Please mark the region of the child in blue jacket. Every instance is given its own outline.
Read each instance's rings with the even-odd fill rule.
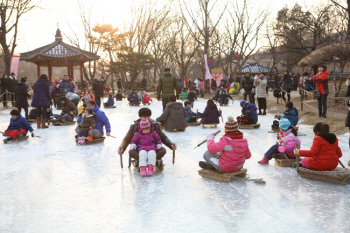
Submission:
[[[106,106],[114,106],[114,100],[112,94],[109,94],[109,97],[107,102],[103,104]]]
[[[184,108],[187,114],[187,117],[185,119],[186,122],[196,122],[196,112],[195,114],[192,110],[191,102],[189,101],[185,101],[184,106]]]
[[[31,132],[31,136],[34,137],[35,136],[34,131],[30,124],[27,122],[26,118],[22,117],[19,111],[17,110],[12,110],[10,113],[11,116],[10,123],[6,131],[5,131],[3,135],[7,137],[7,138],[3,140],[5,144],[6,143],[10,142],[8,141],[14,140],[18,137],[26,136],[27,132],[29,131]]]
[[[281,115],[276,115],[275,118],[281,120],[279,119],[284,118],[288,119],[292,126],[296,126],[299,120],[298,111],[295,107],[294,107],[292,102],[287,102],[285,106],[287,111],[283,112],[283,116]]]

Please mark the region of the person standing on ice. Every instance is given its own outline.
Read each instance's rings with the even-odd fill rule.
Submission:
[[[268,164],[270,159],[272,159],[274,154],[276,154],[280,152],[285,152],[289,158],[296,158],[296,156],[294,152],[295,146],[297,143],[297,149],[300,149],[301,142],[297,136],[297,132],[295,128],[291,124],[289,120],[285,118],[281,118],[280,123],[279,121],[280,132],[280,136],[277,143],[271,147],[270,148],[265,154],[262,160],[258,161],[259,164]]]
[[[179,85],[176,79],[170,72],[170,68],[165,68],[163,76],[159,79],[157,87],[157,98],[159,101],[161,97],[162,99],[163,111],[165,110],[166,106],[169,101],[169,96],[175,94],[176,91],[176,97],[179,98],[180,91],[179,89]]]
[[[49,128],[46,124],[47,107],[48,108],[50,107],[51,95],[49,88],[49,84],[48,79],[46,74],[42,74],[39,79],[38,79],[34,85],[34,93],[33,98],[31,104],[31,106],[36,108],[37,112],[37,129],[42,128]]]
[[[150,122],[146,119],[142,119],[138,127],[139,132],[135,133],[131,141],[130,150],[139,150],[139,163],[141,176],[152,176],[154,167],[156,164],[156,150],[162,148],[162,143],[160,137],[154,129]],[[148,170],[146,173],[146,166],[147,165]]]
[[[97,106],[95,101],[93,101],[91,100],[87,103],[86,108],[92,109],[96,116],[96,128],[91,130],[89,130],[87,140],[90,140],[100,138],[104,135],[104,132],[103,127],[107,128],[106,129],[106,135],[110,137],[111,127],[109,120],[103,111],[98,108],[100,107]],[[78,136],[81,129],[78,126],[75,130],[75,131]]]
[[[177,148],[175,144],[171,142],[171,141],[163,132],[161,128],[159,123],[151,119],[152,111],[148,108],[145,107],[140,109],[138,113],[140,118],[134,122],[135,123],[131,125],[129,130],[122,141],[122,142],[118,150],[118,155],[122,155],[130,143],[135,133],[138,132],[139,128],[138,126],[143,119],[147,119],[151,124],[156,132],[160,136],[162,143],[172,150],[176,150]],[[166,153],[166,151],[164,147],[160,147],[162,148],[156,150],[156,155],[158,160],[162,158]],[[129,156],[135,160],[139,160],[139,152],[135,150],[130,150],[129,152]]]
[[[205,161],[200,161],[199,166],[204,169],[216,170],[222,173],[230,173],[240,171],[243,167],[245,160],[251,158],[251,153],[249,148],[247,139],[243,138],[243,133],[239,131],[239,127],[237,121],[234,120],[232,116],[229,116],[225,125],[225,134],[216,144],[214,140],[216,136],[212,133],[207,136],[207,141],[208,151],[205,152],[203,158],[204,156]]]

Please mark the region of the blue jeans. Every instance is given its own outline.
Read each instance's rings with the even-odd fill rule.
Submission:
[[[320,97],[317,98],[318,102],[318,104],[319,116],[324,115],[326,115],[327,109],[327,100],[328,94],[324,94],[323,96],[321,93]]]
[[[278,149],[278,145],[276,144],[271,147],[270,148],[265,154],[264,156],[269,160],[271,160],[273,155],[279,152]]]

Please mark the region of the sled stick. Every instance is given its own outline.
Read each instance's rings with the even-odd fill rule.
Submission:
[[[221,111],[221,116],[222,122],[224,122],[223,119],[222,113],[223,113],[219,107],[219,111]]]
[[[207,139],[205,140],[199,144],[194,148],[195,150],[198,146],[199,147],[203,144],[207,142]],[[214,133],[214,137],[215,136],[221,132],[221,130],[218,130],[218,131]]]
[[[197,108],[196,115],[196,126],[198,123],[198,110]],[[350,141],[349,140],[349,142],[350,142]],[[349,143],[349,145],[350,145],[350,144]]]
[[[121,168],[123,168],[123,164],[122,155],[120,155],[120,162]],[[120,146],[119,149],[120,150],[122,150]]]
[[[173,150],[173,160],[172,161],[174,167],[175,159],[175,150]],[[175,147],[175,144],[174,145]]]
[[[108,137],[111,137],[116,139],[116,137],[111,135]]]
[[[341,161],[339,159],[339,163],[344,169],[345,167]]]

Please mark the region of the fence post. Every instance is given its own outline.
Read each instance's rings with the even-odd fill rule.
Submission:
[[[301,89],[301,111],[303,111],[303,101],[304,97],[303,99],[304,95],[304,91],[305,90]]]

